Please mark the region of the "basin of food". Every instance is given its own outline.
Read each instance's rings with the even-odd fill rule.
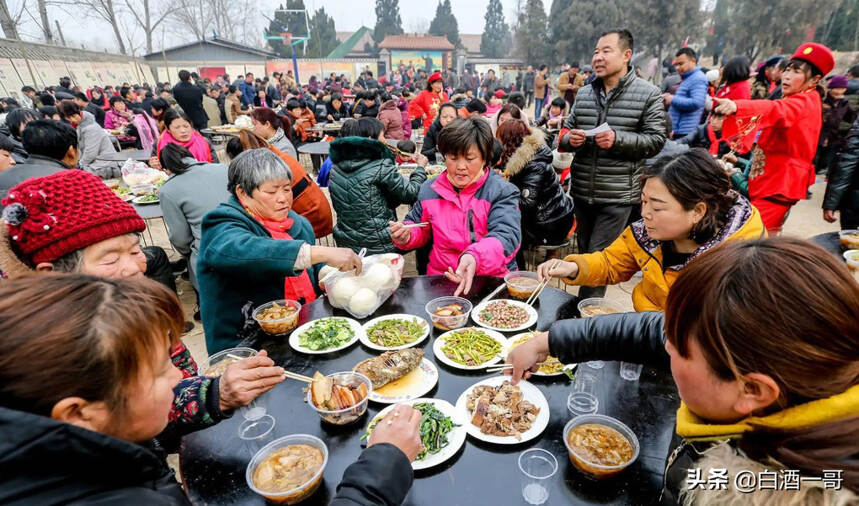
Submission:
[[[367,410],[369,394],[372,390],[372,384],[369,378],[362,374],[352,371],[333,373],[325,376],[317,372],[313,377],[314,381],[307,393],[307,403],[324,421],[336,425],[344,425],[358,420]]]
[[[323,472],[328,462],[328,449],[324,442],[315,436],[304,434],[296,434],[279,438],[265,446],[256,453],[247,466],[246,481],[251,490],[272,502],[289,505],[296,504],[312,495],[322,482]]]
[[[278,335],[286,333],[297,327],[301,304],[293,300],[280,299],[262,305],[256,308],[252,314],[253,319],[259,324],[263,331],[272,335]]]
[[[624,308],[619,304],[606,298],[588,298],[579,302],[577,307],[582,318],[590,317],[607,314],[620,313],[625,312]]]
[[[563,433],[564,441],[572,464],[581,472],[590,478],[603,479],[614,476],[622,471],[635,461],[639,455],[640,447],[638,439],[629,427],[616,419],[605,415],[590,414],[575,417],[566,424]]]
[[[515,271],[507,274],[504,278],[509,293],[514,299],[526,300],[534,293],[539,283],[538,276],[536,273],[527,271]]]
[[[469,300],[459,297],[447,296],[437,298],[432,300],[426,304],[425,309],[434,327],[440,330],[447,331],[461,327],[465,325],[473,308],[472,304]]]
[[[839,231],[839,241],[842,247],[849,250],[855,249],[859,249],[859,230],[851,229]]]
[[[846,251],[843,255],[849,270],[856,280],[859,281],[859,249],[853,249]]]
[[[223,350],[210,356],[200,364],[199,369],[201,375],[208,377],[220,377],[230,365],[243,359],[255,356],[258,352],[253,349],[245,347],[236,347]]]

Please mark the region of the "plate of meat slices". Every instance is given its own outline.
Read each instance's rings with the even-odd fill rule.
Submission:
[[[535,325],[538,319],[538,313],[533,307],[523,302],[509,299],[487,301],[476,306],[471,314],[473,320],[482,327],[501,332],[519,332]]]
[[[353,370],[367,376],[371,381],[373,388],[369,396],[370,401],[388,404],[393,404],[419,398],[431,391],[438,381],[439,373],[436,365],[426,358],[422,349],[409,348],[395,351],[388,351],[379,356],[362,361],[355,366]]]
[[[547,427],[550,416],[548,401],[535,385],[522,380],[516,386],[511,385],[507,376],[496,376],[481,381],[470,387],[460,395],[456,403],[456,410],[464,415],[467,421],[466,432],[476,439],[491,443],[507,445],[517,444],[531,440],[539,436]]]

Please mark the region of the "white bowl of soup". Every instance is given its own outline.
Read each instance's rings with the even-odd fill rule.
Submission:
[[[618,303],[608,299],[595,297],[596,298],[588,298],[579,302],[577,307],[582,318],[586,318],[600,315],[626,312],[622,306]]]
[[[320,486],[328,459],[328,448],[322,440],[314,436],[306,434],[295,434],[276,439],[259,450],[249,462],[246,472],[246,480],[249,487],[256,493],[275,503],[292,505],[300,502],[311,496]]]
[[[621,472],[637,459],[640,449],[639,441],[633,431],[619,420],[605,415],[590,414],[575,417],[567,423],[563,431],[564,443],[567,448],[570,460],[575,467],[586,476],[597,479],[609,478]]]
[[[510,296],[516,299],[525,300],[529,298],[536,290],[539,283],[538,275],[536,273],[527,271],[515,271],[507,274],[504,278]]]

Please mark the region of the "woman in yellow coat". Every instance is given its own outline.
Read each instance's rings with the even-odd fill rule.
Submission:
[[[635,311],[664,311],[669,290],[683,268],[698,256],[726,241],[758,239],[767,235],[759,213],[748,200],[731,189],[730,178],[706,150],[695,148],[676,157],[659,159],[653,166],[644,169],[641,205],[642,219],[632,224],[606,249],[590,254],[570,255],[552,269],[555,260],[547,261],[538,267],[539,278],[557,277],[572,285],[597,286],[616,284],[629,280],[638,271],[643,271],[643,279],[635,288],[632,295]]]

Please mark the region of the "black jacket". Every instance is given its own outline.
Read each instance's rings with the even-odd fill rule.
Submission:
[[[690,148],[699,147],[709,150],[712,144],[708,134],[708,123],[697,125],[696,129],[685,136],[677,140],[678,143],[688,145]],[[718,154],[720,158],[731,150],[727,142],[723,140],[719,143]]]
[[[574,221],[573,203],[571,198],[564,193],[557,175],[552,165],[553,157],[551,150],[545,145],[543,132],[533,127],[530,134],[507,161],[504,176],[520,190],[519,202],[522,219],[523,243],[530,245],[555,245],[563,243]]]
[[[37,415],[0,407],[0,504],[25,506],[34,505],[73,504],[178,506],[191,504],[166,461],[166,453],[155,443],[139,445]],[[332,504],[338,506],[361,505],[397,505],[402,503],[412,484],[413,475],[410,463],[400,450],[389,444],[380,444],[369,448],[345,471]]]
[[[192,120],[195,129],[200,130],[207,128],[208,121],[208,117],[203,108],[202,100],[203,92],[201,88],[189,82],[181,82],[173,87],[173,96],[186,115]]]
[[[91,102],[88,102],[85,110],[93,114],[95,118],[97,123],[103,128],[104,126],[106,111],[97,105]],[[150,111],[146,108],[147,113]]]
[[[362,100],[358,105],[354,106],[352,113],[360,115],[362,117],[377,117],[379,112],[379,106],[378,101],[374,101],[368,106],[365,101]]]
[[[435,163],[437,149],[436,147],[439,134],[442,128],[439,118],[436,118],[432,123],[426,133],[421,149],[421,153],[429,159],[430,163]]]
[[[859,118],[853,124],[848,134],[840,155],[837,161],[830,170],[827,186],[823,201],[823,209],[834,210],[859,210],[859,160]]]
[[[580,89],[573,107],[563,126],[564,129],[592,129],[605,122],[614,130],[616,138],[613,146],[606,151],[598,147],[593,137],[588,137],[582,145],[576,148],[569,144],[569,134],[563,135],[560,141],[560,150],[568,152],[576,152],[571,171],[571,193],[573,197],[589,204],[607,204],[634,205],[639,203],[641,190],[640,177],[644,160],[658,154],[666,140],[663,99],[659,89],[645,80],[637,77],[633,67],[629,67],[627,75],[623,77],[614,89],[604,96],[602,80],[598,79]]]
[[[330,100],[324,104],[327,111],[327,115],[331,115],[335,121],[343,120],[350,117],[349,110],[346,104],[341,102],[341,106],[340,109],[335,109]]]

